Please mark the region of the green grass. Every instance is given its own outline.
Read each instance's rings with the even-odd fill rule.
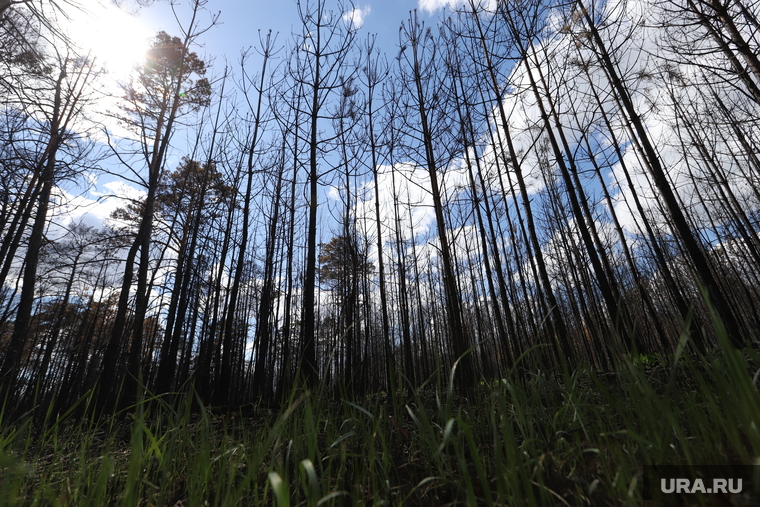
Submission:
[[[727,349],[707,357],[635,358],[613,375],[597,375],[583,368],[561,375],[535,374],[485,383],[464,398],[445,384],[440,387],[399,393],[395,406],[385,393],[353,401],[331,399],[296,390],[278,415],[261,408],[253,418],[237,414],[215,415],[208,409],[198,410],[190,396],[173,407],[155,398],[102,422],[66,416],[32,424],[29,419],[0,425],[0,501],[12,505],[155,505],[186,506],[259,505],[295,506],[378,505],[640,505],[643,464],[752,464],[760,453],[760,399],[757,388],[760,360],[754,352]]]

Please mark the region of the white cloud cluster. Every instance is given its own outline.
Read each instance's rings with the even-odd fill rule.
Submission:
[[[418,9],[429,14],[432,14],[441,9],[449,7],[453,10],[459,7],[468,6],[474,1],[480,7],[484,8],[488,11],[492,11],[495,9],[498,0],[419,0],[418,3]]]
[[[358,220],[374,224],[376,220],[376,199],[379,199],[383,238],[385,242],[395,241],[397,229],[402,241],[408,241],[418,236],[425,236],[435,229],[435,218],[429,173],[427,169],[411,163],[400,163],[393,166],[381,166],[378,171],[378,180],[379,196],[375,194],[373,181],[366,182],[362,193],[364,198],[359,200],[356,207],[356,215]],[[451,167],[439,172],[438,176],[444,202],[452,200],[467,182],[467,175],[463,168]],[[367,230],[374,238],[376,226],[371,224]]]
[[[55,238],[63,235],[70,224],[83,223],[99,230],[112,221],[111,215],[115,210],[141,198],[146,193],[120,181],[112,181],[104,183],[97,189],[97,177],[89,175],[90,182],[94,186],[88,192],[75,194],[64,188],[56,187],[53,192],[53,200],[55,204],[52,210],[52,217],[48,237]]]
[[[673,43],[667,30],[669,12],[651,0],[620,0],[606,3],[597,17],[606,20],[597,29],[613,59],[652,142],[684,207],[699,226],[710,226],[708,216],[720,214],[719,207],[725,205],[710,164],[729,176],[723,183],[747,209],[757,209],[760,204],[753,197],[742,159],[735,156],[744,150],[732,146],[733,138],[720,121],[700,121],[717,111],[713,96],[719,96],[735,114],[742,116],[742,97],[730,83],[710,83],[712,90],[707,89],[703,68],[719,68],[721,54],[701,47],[689,61],[674,49],[682,46]],[[527,48],[528,57],[515,66],[508,79],[510,92],[501,102],[507,113],[511,138],[520,159],[522,172],[530,179],[531,193],[541,191],[544,183],[538,176],[543,172],[558,173],[555,156],[548,144],[547,132],[530,79],[539,84],[544,111],[557,111],[551,127],[559,142],[559,133],[553,125],[560,124],[573,157],[582,170],[590,173],[593,169],[588,162],[593,158],[601,167],[606,184],[613,194],[613,207],[625,230],[631,234],[640,234],[641,216],[632,199],[635,192],[648,218],[665,227],[661,200],[627,126],[627,115],[615,99],[610,81],[599,61],[593,41],[581,16],[555,13],[549,16],[544,38],[533,41]],[[504,148],[492,143],[483,158],[490,163],[503,155]],[[705,139],[709,158],[692,147]],[[494,130],[502,130],[500,116],[494,112]],[[599,178],[593,175],[591,187],[599,189]],[[704,47],[712,43],[708,37],[696,42]],[[505,169],[494,167],[491,176]]]
[[[367,5],[363,7],[355,7],[351,10],[343,14],[343,19],[345,23],[355,29],[358,29],[362,27],[366,18],[371,12],[371,6]]]
[[[628,126],[628,120],[617,99],[581,15],[550,13],[544,35],[528,43],[529,60],[518,62],[507,77],[503,101],[511,139],[539,227],[551,219],[555,229],[542,229],[540,240],[552,280],[566,286],[567,247],[557,238],[565,230],[564,238],[580,244],[575,221],[566,207],[567,217],[551,217],[548,202],[557,197],[567,199],[556,156],[548,140],[549,127],[561,143],[559,124],[568,148],[561,147],[566,164],[572,157],[580,174],[581,186],[613,264],[623,263],[618,234],[612,224],[611,211],[615,212],[632,248],[639,246],[643,213],[659,234],[669,234],[665,210]],[[690,61],[675,53],[665,30],[667,13],[651,0],[616,0],[607,3],[595,17],[606,20],[598,28],[650,138],[685,210],[701,233],[712,228],[717,217],[725,216],[723,190],[735,195],[739,207],[751,213],[760,209],[746,154],[720,120],[700,121],[715,111],[715,93],[736,116],[756,122],[731,83],[711,82],[712,90],[705,88],[704,68],[717,67],[720,53],[704,51]],[[428,174],[425,169],[410,163],[380,168],[380,195],[359,201],[356,214],[370,224],[365,231],[375,237],[375,199],[379,197],[385,243],[395,241],[395,226],[405,241],[417,237],[417,253],[421,263],[436,262],[437,238]],[[501,207],[523,206],[518,190],[515,204],[510,188],[516,188],[515,170],[503,144],[490,135],[481,139],[480,168],[490,193]],[[463,261],[478,253],[479,243],[473,212],[468,217],[452,213],[449,233],[458,260]],[[453,170],[460,161],[441,173],[449,202],[468,183],[465,170]],[[419,9],[429,12],[464,3],[441,0],[420,0]],[[497,110],[492,112],[491,134],[505,130]],[[541,115],[540,106],[557,115],[547,127]],[[706,140],[707,156],[693,147],[701,139]],[[531,80],[539,84],[541,105],[531,87]],[[517,267],[528,279],[532,279],[527,263]],[[581,267],[588,265],[587,259],[574,258],[569,261]],[[611,195],[611,207],[603,196],[602,183]],[[558,193],[548,194],[547,185],[557,185]],[[715,168],[726,178],[716,179]],[[504,253],[504,262],[516,262]],[[394,199],[398,199],[398,212],[394,208]],[[633,201],[636,194],[641,210]]]

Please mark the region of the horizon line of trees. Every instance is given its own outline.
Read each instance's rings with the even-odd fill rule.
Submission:
[[[237,69],[213,69],[192,49],[215,28],[202,0],[196,0],[177,37],[161,31],[106,118],[97,109],[100,68],[21,3],[0,9],[0,238],[0,387],[11,407],[54,401],[63,410],[95,387],[97,406],[110,411],[148,389],[156,395],[194,389],[206,404],[233,406],[258,400],[274,403],[300,382],[352,395],[417,386],[457,364],[456,382],[463,389],[510,373],[584,363],[600,370],[614,369],[629,354],[668,354],[686,337],[692,352],[702,354],[716,346],[722,327],[734,347],[758,341],[760,293],[760,5],[740,0],[621,0],[602,2],[538,0],[467,1],[430,28],[414,12],[400,25],[398,52],[389,59],[369,36],[361,40],[349,3],[330,8],[325,0],[298,1],[301,30],[282,46],[271,33],[260,38],[258,52],[244,54]],[[139,190],[98,227],[75,220],[77,199],[70,192],[99,169]]]

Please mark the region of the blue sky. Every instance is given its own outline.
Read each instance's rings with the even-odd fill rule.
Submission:
[[[225,59],[235,68],[242,49],[258,45],[258,30],[279,32],[278,45],[291,44],[292,33],[301,31],[295,2],[289,0],[279,3],[271,1],[207,0],[204,26],[216,12],[221,12],[219,23],[200,38],[203,47],[194,49],[205,61],[215,60],[214,75],[220,75]],[[656,42],[664,36],[654,24],[638,24],[639,18],[650,20],[651,0],[608,2],[607,11],[613,21],[605,35],[613,41],[611,47],[621,48],[621,74],[633,77],[652,70],[659,48]],[[655,86],[644,85],[637,89],[634,97],[645,114],[649,129],[685,203],[693,202],[694,182],[689,157],[681,151],[680,139],[670,119],[675,118],[670,98]],[[177,36],[179,30],[168,2],[164,0],[142,9],[133,17],[119,13],[127,30],[118,30],[113,25],[89,23],[78,27],[82,36],[89,34],[90,41],[110,49],[99,56],[110,63],[119,58],[120,51],[138,48],[140,36],[147,47],[147,39],[160,29]],[[384,51],[391,63],[397,52],[399,24],[407,18],[411,9],[421,7],[420,19],[433,29],[445,4],[440,0],[392,0],[382,3],[370,2],[354,4],[363,11],[363,26],[357,39],[361,42],[370,33],[378,33],[378,47]],[[388,168],[381,168],[380,207],[391,215],[389,202],[395,186],[403,196],[398,200],[413,203],[407,211],[412,217],[402,223],[415,222],[414,234],[424,234],[434,230],[426,172],[407,160],[399,160],[394,172],[398,182],[394,184]],[[60,201],[71,204],[58,207],[61,221],[85,219],[90,226],[102,223],[116,207],[125,202],[117,196],[136,198],[142,190],[131,184],[125,184],[112,175],[100,173],[91,176],[95,188],[85,195],[61,197]],[[558,81],[556,96],[566,132],[581,132],[579,121],[592,123],[600,108],[590,102],[589,86],[605,91],[606,77],[599,70],[586,76],[580,74],[573,79]],[[526,171],[538,167],[534,124],[538,124],[540,116],[533,93],[511,93],[503,99],[513,140],[518,149],[523,147],[527,154],[523,163]],[[621,154],[633,176],[633,183],[646,211],[661,217],[659,201],[634,149],[628,149],[627,136],[613,106],[608,111],[619,143],[623,146]],[[614,152],[602,170],[612,192],[612,204],[624,230],[630,234],[640,234],[636,217],[638,212],[630,207],[631,188],[622,174]],[[578,45],[573,34],[560,31],[561,36],[548,37],[541,46],[551,58],[542,61],[545,75],[552,78],[554,69],[563,68],[568,58],[591,58],[587,50]],[[513,68],[509,80],[513,90],[529,90],[526,66]],[[320,214],[329,219],[330,204],[337,202],[338,187],[328,188],[320,199]],[[181,146],[183,134],[177,134],[174,151],[165,162],[170,171],[178,165],[180,156],[187,153]],[[458,191],[466,182],[462,172],[447,170],[446,187]],[[599,155],[613,147],[604,130],[589,149]],[[556,253],[556,268],[561,270],[564,260],[549,236],[544,241],[548,257]],[[491,145],[481,156],[492,173],[502,167],[490,164],[498,155]],[[586,179],[585,192],[596,202],[600,200],[596,179]],[[360,216],[370,216],[375,207],[372,199],[356,203]],[[190,15],[191,0],[182,0],[176,8],[182,22]],[[320,221],[320,241],[329,241],[333,221]],[[471,223],[467,217],[452,225],[456,238],[464,238],[456,229],[467,231]],[[684,91],[684,103],[700,105],[691,88]],[[528,180],[530,194],[540,195],[542,182]],[[736,180],[737,195],[750,195],[745,181]],[[616,26],[641,26],[632,38]],[[691,215],[703,220],[710,210],[692,208]],[[248,68],[253,74],[259,70],[259,62],[254,59]],[[573,114],[577,110],[588,112],[590,116],[584,119]],[[111,0],[92,0],[109,6]],[[715,153],[734,153],[719,147]],[[734,162],[725,158],[726,167],[733,167]],[[389,230],[382,236],[392,237]],[[580,140],[571,138],[571,145]],[[574,227],[571,219],[566,226]],[[690,71],[684,64],[684,74]]]
[[[215,59],[219,65],[225,57],[233,63],[239,58],[241,49],[258,44],[258,30],[265,34],[271,27],[273,33],[279,32],[278,41],[281,45],[291,40],[293,32],[300,32],[298,13],[295,1],[289,0],[280,1],[266,0],[209,0],[206,6],[208,12],[204,14],[208,20],[210,13],[220,12],[220,24],[201,37],[205,48],[200,52]],[[359,38],[363,40],[369,33],[377,34],[378,45],[390,56],[396,53],[398,42],[398,30],[401,22],[408,18],[409,11],[419,7],[418,2],[407,0],[384,0],[380,2],[358,2],[353,5],[362,11],[363,23]],[[176,26],[168,2],[155,2],[152,6],[141,9],[136,18],[155,31],[161,29],[176,35]],[[186,16],[189,12],[189,1],[185,0],[176,8],[179,13]],[[431,18],[427,21],[432,24],[438,12],[431,14],[427,10],[422,14],[422,19]],[[338,2],[328,2],[328,6],[337,10]]]
[[[220,13],[218,26],[213,27],[198,40],[203,46],[195,49],[204,60],[214,62],[213,76],[221,74],[225,58],[235,69],[242,49],[258,45],[260,29],[264,34],[270,28],[279,34],[277,45],[284,46],[292,43],[292,33],[301,31],[296,3],[290,0],[279,2],[259,0],[246,2],[241,0],[208,0],[199,25],[206,27],[215,13]],[[391,64],[397,52],[399,26],[414,8],[420,8],[420,19],[433,29],[446,4],[444,0],[389,0],[382,3],[374,1],[353,4],[363,12],[363,25],[358,36],[360,42],[370,33],[378,33],[377,46],[385,52]],[[129,24],[129,29],[117,33],[116,27],[91,23],[81,27],[80,34],[90,33],[90,40],[110,49],[116,56],[121,49],[139,48],[140,37],[147,49],[147,39],[161,29],[175,36],[180,32],[168,0],[156,1],[151,6],[142,8],[132,17],[120,12],[124,25]],[[119,183],[113,176],[99,175],[97,179],[97,191],[90,193],[89,199],[99,198],[97,205],[78,208],[82,210],[90,209],[93,215],[89,221],[93,225],[103,220],[118,203],[115,195],[132,195],[128,191],[141,192],[135,188],[130,189]],[[514,133],[521,133],[515,141],[520,144],[524,138],[526,148],[534,142],[528,126],[537,121],[538,113],[529,93],[506,98]],[[625,200],[627,196],[624,188],[614,193],[613,198],[623,225],[633,232],[638,232]],[[547,44],[560,60],[575,52],[571,36],[555,38]],[[661,119],[650,117],[651,128],[664,140],[674,143],[664,115]],[[630,67],[629,74],[635,71],[639,66],[646,67],[648,60],[635,57],[647,53],[641,48],[631,47],[631,59],[624,64]],[[191,12],[191,0],[177,0],[176,10],[181,22],[186,22]],[[175,168],[183,152],[179,133],[175,139],[177,148],[167,160],[166,168]],[[517,89],[526,89],[524,69],[518,69],[509,78]],[[679,165],[680,155],[677,150],[665,151],[662,156],[676,169]],[[641,179],[640,195],[652,197],[645,176],[639,175]],[[637,162],[634,150],[625,150],[625,156],[633,159],[628,162],[630,167],[637,167]],[[256,73],[261,66],[254,57],[249,64],[249,72]],[[641,99],[662,101],[661,97],[647,97],[647,89],[641,89]],[[567,85],[584,88],[589,85],[581,80]],[[641,40],[657,39],[659,34],[643,35]],[[100,57],[113,62],[119,56],[109,57],[107,53]],[[626,2],[644,8],[646,0],[639,2]],[[575,120],[569,116],[565,119],[568,126],[574,125]],[[102,5],[111,5],[111,0],[96,0]],[[337,10],[339,5],[336,1],[327,4]],[[411,179],[424,181],[424,177],[416,174]],[[565,96],[578,96],[575,88]],[[660,104],[664,111],[669,111],[667,104]],[[284,50],[279,56],[286,59],[287,55]],[[138,57],[138,51],[132,51],[131,56]],[[128,5],[137,0],[123,0]],[[540,186],[530,190],[535,193],[540,190]],[[552,69],[546,68],[546,74],[551,75]],[[120,37],[108,37],[110,33],[116,34]],[[329,193],[324,199],[332,199]]]
[[[121,10],[115,7],[112,0],[96,0],[85,11],[72,13],[72,37],[83,46],[93,49],[98,60],[109,68],[111,79],[104,79],[99,86],[105,93],[106,107],[114,111],[120,92],[114,82],[126,80],[131,66],[141,61],[151,39],[160,29],[172,35],[181,35],[169,0],[156,0],[148,7],[137,7],[137,0],[123,0]],[[273,34],[278,32],[277,47],[285,47],[293,41],[293,34],[302,31],[295,0],[274,1],[270,0],[208,0],[198,22],[201,27],[207,27],[218,12],[218,23],[197,40],[202,46],[193,49],[208,63],[214,62],[210,73],[211,77],[221,75],[226,60],[237,72],[241,52],[244,48],[257,47],[259,43],[259,30],[264,36],[271,27]],[[407,19],[411,10],[420,8],[420,18],[433,27],[446,0],[401,0],[386,0],[382,2],[357,2],[353,7],[358,10],[363,22],[356,41],[363,42],[369,34],[377,34],[377,47],[383,50],[391,63],[397,52],[400,23]],[[81,217],[91,225],[99,226],[114,209],[124,203],[117,196],[137,197],[144,191],[112,174],[101,173],[91,175],[90,181],[94,186],[82,196],[62,198],[62,202],[70,201],[71,206],[63,206],[62,214],[76,220]],[[192,11],[192,0],[176,0],[173,6],[181,23],[187,24]],[[258,55],[253,51],[248,66],[249,71],[256,73],[261,65]],[[173,152],[167,161],[167,167],[172,168],[179,163],[181,149]],[[328,8],[338,10],[338,1],[327,1]],[[119,135],[118,126],[109,124],[109,128]],[[285,58],[287,53],[284,49],[278,56]],[[110,167],[115,173],[121,172],[117,167]]]

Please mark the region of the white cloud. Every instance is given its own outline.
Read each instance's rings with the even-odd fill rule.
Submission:
[[[117,208],[126,206],[130,202],[137,200],[144,196],[145,192],[135,188],[121,181],[112,181],[99,185],[103,191],[96,190],[97,178],[93,175],[87,175],[93,187],[89,192],[76,194],[62,188],[54,188],[54,200],[56,204],[51,211],[51,222],[48,234],[51,238],[63,235],[70,224],[81,222],[98,229],[103,228],[107,223],[112,222],[111,215]]]
[[[352,25],[353,28],[358,29],[362,27],[366,18],[371,12],[371,7],[367,5],[363,7],[355,7],[354,9],[343,14],[343,19],[347,24]]]
[[[427,234],[434,225],[435,219],[432,196],[430,192],[430,178],[427,169],[411,163],[396,164],[393,169],[389,166],[380,166],[378,172],[378,181],[381,221],[384,229],[382,233],[385,241],[395,240],[396,227],[399,228],[400,237],[404,240],[408,240],[415,236]],[[376,217],[374,183],[366,189],[365,198],[357,202],[357,218],[374,221]],[[450,170],[440,176],[441,188],[459,188],[460,171]],[[398,224],[396,224],[396,215],[398,211]]]
[[[431,14],[440,9],[446,6],[450,3],[449,0],[419,0],[418,7],[421,11],[426,12]]]
[[[507,82],[509,89],[501,104],[505,109],[511,140],[530,194],[542,195],[545,185],[541,174],[559,175],[554,153],[548,148],[546,130],[531,83],[531,78],[551,91],[552,103],[568,144],[581,170],[592,169],[585,161],[594,156],[612,193],[613,207],[624,230],[630,235],[640,235],[641,213],[634,205],[634,192],[650,222],[664,231],[668,230],[659,193],[652,181],[626,127],[626,118],[613,98],[613,90],[590,45],[581,19],[557,14],[549,16],[545,37],[536,39],[530,47],[530,71],[525,61],[513,67]],[[719,193],[730,189],[744,209],[757,210],[760,206],[743,168],[747,166],[740,147],[731,145],[719,122],[683,121],[714,115],[718,109],[701,84],[705,82],[702,69],[720,66],[714,52],[705,50],[702,56],[688,63],[668,45],[671,35],[665,31],[668,13],[649,0],[605,3],[603,18],[608,21],[598,31],[607,48],[613,48],[618,73],[628,86],[631,98],[678,196],[698,228],[711,226],[708,217],[721,216],[726,200]],[[514,183],[513,169],[497,163],[506,158],[497,141],[486,140],[489,144],[481,158],[488,181]],[[730,85],[720,86],[713,83],[711,88],[739,120],[756,121],[756,116],[744,112],[742,98]],[[710,158],[727,176],[722,185],[703,183],[713,181],[710,166],[691,146],[697,139],[709,139]],[[444,0],[420,0],[420,8],[432,9],[452,4]],[[491,121],[494,132],[503,131],[502,121],[496,110]],[[598,181],[590,175],[592,193]],[[544,109],[550,104],[543,94]],[[604,207],[608,219],[609,209]]]
[[[467,6],[470,4],[470,0],[418,0],[418,8],[422,11],[431,14],[440,9],[449,6],[453,9],[458,7]],[[477,4],[485,10],[490,12],[496,9],[497,0],[480,0]]]

